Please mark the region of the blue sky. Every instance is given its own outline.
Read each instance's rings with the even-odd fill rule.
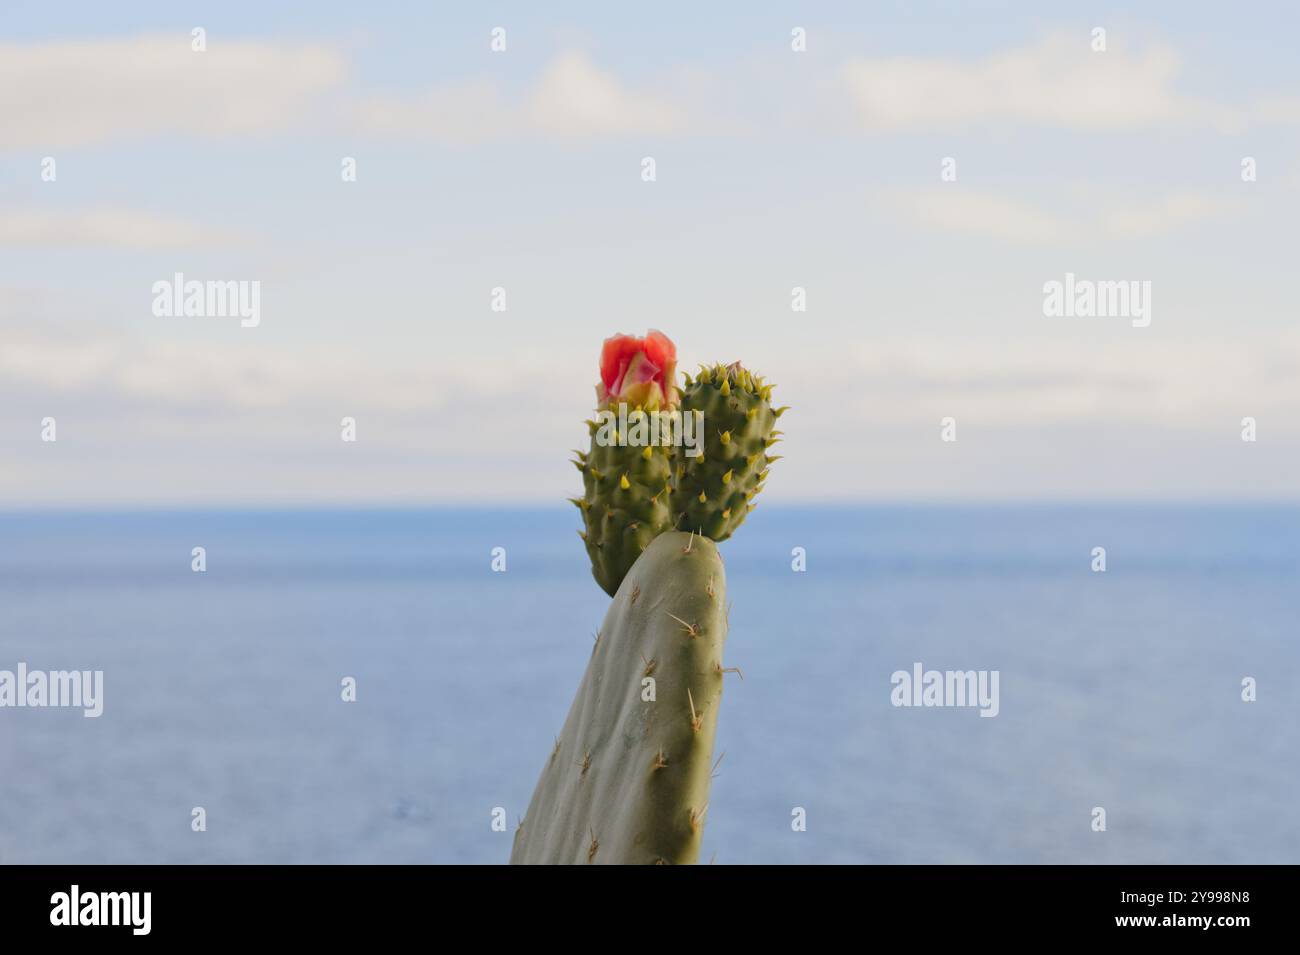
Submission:
[[[791,412],[787,454],[768,499],[1293,498],[1300,461],[1300,340],[1290,279],[1300,191],[1300,80],[1291,42],[1297,18],[1289,4],[1119,6],[990,4],[563,5],[312,6],[16,3],[6,7],[0,53],[0,506],[557,500],[573,490],[565,451],[581,439],[602,337],[659,327],[675,339],[684,362],[742,359],[775,380]],[[1152,282],[1153,322],[1044,318],[1042,286],[1064,276]],[[174,275],[261,283],[262,321],[157,317],[150,309],[152,283]],[[358,442],[339,442],[341,417],[358,419]],[[957,418],[958,442],[938,441],[943,416]],[[1240,441],[1242,417],[1258,418],[1259,441]],[[43,417],[58,419],[58,442],[39,440]],[[807,288],[808,312],[791,312],[792,287]],[[490,290],[507,289],[508,312],[490,311]],[[357,159],[357,182],[340,180],[342,157]],[[507,51],[491,52],[490,30],[505,27]],[[790,50],[792,28],[807,30],[807,51]],[[207,51],[190,50],[191,28],[206,30]],[[940,180],[942,158],[956,159],[957,181]],[[644,156],[655,157],[657,181],[640,180]],[[1258,181],[1240,179],[1245,156],[1257,160]],[[1104,53],[1089,48],[1095,26],[1107,29]],[[44,158],[56,159],[56,181],[41,180]]]

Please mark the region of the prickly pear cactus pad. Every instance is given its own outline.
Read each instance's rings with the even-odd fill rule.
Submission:
[[[708,800],[716,723],[724,676],[722,657],[726,626],[724,569],[715,545],[697,535],[669,531],[652,540],[616,592],[562,731],[544,766],[525,817],[514,837],[512,864],[677,864],[697,861]]]
[[[737,363],[727,366],[702,367],[694,382],[688,376],[681,398],[681,412],[703,414],[704,446],[701,455],[692,458],[679,451],[674,460],[672,502],[675,528],[700,533],[716,541],[727,540],[755,506],[754,498],[761,492],[771,464],[780,458],[769,451],[781,438],[774,425],[785,409],[771,407],[772,386]]]
[[[644,339],[619,334],[604,341],[601,358],[601,380],[597,387],[597,420],[589,421],[590,451],[577,453],[575,464],[583,476],[584,496],[570,500],[581,510],[584,522],[583,537],[596,581],[611,597],[649,542],[673,526],[668,490],[672,467],[672,447],[662,443],[677,402],[675,345],[662,333],[651,331]]]

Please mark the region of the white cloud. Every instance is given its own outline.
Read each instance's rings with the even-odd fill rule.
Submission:
[[[88,245],[142,248],[172,248],[235,241],[237,235],[203,226],[196,222],[127,209],[106,207],[70,212],[33,207],[16,209],[0,209],[0,246],[77,246]]]
[[[1223,124],[1232,118],[1223,108],[1183,96],[1174,88],[1180,69],[1180,57],[1166,45],[1155,45],[1136,55],[1115,47],[1100,53],[1091,51],[1087,32],[1075,34],[1054,34],[1033,45],[977,59],[908,56],[850,60],[841,69],[841,79],[863,125],[879,131],[945,130],[998,122],[1014,122],[1051,127],[1093,130],[1136,128],[1155,124],[1193,121]]]
[[[663,96],[631,89],[610,72],[601,69],[582,53],[568,52],[555,57],[538,76],[530,92],[511,100],[496,85],[486,82],[457,82],[436,86],[417,96],[373,95],[356,100],[352,113],[361,127],[383,134],[421,137],[456,144],[540,136],[570,139],[630,135],[663,135],[682,131],[686,124],[684,111]]]
[[[568,53],[554,59],[542,75],[529,103],[529,118],[537,128],[558,136],[575,137],[605,134],[668,134],[682,129],[684,117],[678,108],[655,96],[626,89],[613,75],[598,68],[581,54]]]
[[[192,52],[188,32],[172,35],[144,35],[125,38],[0,45],[0,149],[51,150],[172,134],[212,139],[301,128],[325,128],[343,119],[366,131],[455,143],[472,143],[509,138],[548,136],[568,139],[677,132],[685,125],[684,111],[655,90],[635,90],[579,52],[558,54],[517,96],[506,96],[493,80],[449,80],[418,94],[353,94],[343,86],[351,65],[341,51],[327,44],[284,46],[264,42],[210,38],[207,52]]]
[[[1197,223],[1216,220],[1239,212],[1242,204],[1219,197],[1187,192],[1173,194],[1157,200],[1113,205],[1103,211],[1101,222],[1105,234],[1119,238],[1139,238],[1168,234]]]
[[[1057,217],[1046,212],[1036,205],[994,193],[950,186],[903,191],[890,194],[886,199],[918,225],[949,233],[978,235],[1013,241],[1030,242],[1058,241],[1067,234],[1067,225]]]
[[[0,149],[51,149],[86,146],[109,141],[177,133],[211,138],[277,129],[298,121],[319,94],[339,86],[346,74],[346,60],[339,51],[320,43],[288,47],[270,43],[210,37],[207,52],[192,52],[188,32],[111,39],[79,40],[34,44],[0,43]]]
[[[1054,244],[1103,240],[1147,238],[1174,233],[1199,223],[1210,222],[1241,212],[1239,201],[1191,192],[1179,192],[1155,199],[1143,199],[1103,192],[1097,189],[1071,190],[1051,198],[1031,201],[1005,194],[953,184],[909,190],[895,190],[880,196],[881,203],[918,227],[953,234],[978,236],[1012,242]]]

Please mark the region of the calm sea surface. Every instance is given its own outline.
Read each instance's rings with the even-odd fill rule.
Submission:
[[[1300,862],[1300,508],[1096,505],[761,509],[723,550],[732,612],[726,662],[744,670],[726,684],[717,742],[724,757],[711,797],[703,858],[723,863],[796,862]],[[504,862],[512,835],[491,831],[493,807],[521,816],[584,669],[608,601],[592,579],[568,509],[0,515],[0,668],[104,670],[104,715],[86,720],[78,710],[0,709],[0,862]],[[1000,714],[989,720],[972,709],[892,707],[890,674],[920,661],[929,669],[999,670]],[[207,573],[190,572],[192,547],[207,548]],[[507,573],[490,572],[491,548],[506,547]],[[1107,573],[1090,571],[1092,547],[1107,548]],[[340,701],[342,677],[357,679],[357,703]],[[806,548],[807,572],[791,572],[791,548]],[[1257,679],[1258,702],[1241,702],[1241,680]],[[1107,832],[1091,831],[1092,807],[1106,808]],[[207,832],[190,831],[194,806],[207,810]],[[793,808],[806,809],[807,832],[791,831]]]

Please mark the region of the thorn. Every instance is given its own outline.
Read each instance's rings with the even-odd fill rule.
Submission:
[[[647,661],[643,654],[641,657],[645,666],[643,674],[645,676],[650,676],[657,665],[657,658],[653,659]]]
[[[706,591],[707,595],[711,598],[715,596],[715,593],[713,584],[714,578],[710,575],[708,583],[706,587]]]
[[[642,453],[643,459],[648,461],[651,460],[653,451],[651,446],[647,445],[644,449]]]
[[[523,825],[523,821],[522,817],[517,817],[517,825],[516,832],[522,830]]]
[[[699,503],[707,503],[707,498],[705,492],[701,491],[698,497]]]
[[[757,406],[753,406],[747,410],[746,415],[747,419],[751,419],[755,418],[758,408]]]
[[[684,631],[692,638],[698,637],[700,632],[697,625],[688,623],[685,621],[669,612],[667,614],[682,625]]]
[[[781,407],[774,409],[772,413],[775,418],[779,418],[784,412],[790,409],[790,406],[781,406]]]
[[[571,460],[571,463],[581,472],[585,473],[586,469],[583,463],[576,460]]]
[[[738,674],[742,680],[744,680],[743,673],[739,667],[735,667],[723,668],[719,662],[715,660],[715,670],[720,676],[726,673],[734,672]]]
[[[689,813],[690,826],[692,831],[698,831],[703,822],[704,817],[707,812],[708,803],[701,810],[697,811],[693,809]]]
[[[690,706],[691,716],[691,724],[693,731],[698,732],[701,727],[702,721],[702,716],[697,715],[693,703],[693,697],[688,687],[688,701]]]
[[[725,397],[730,395],[731,391],[728,378],[724,378],[720,390],[720,394]]]
[[[690,537],[686,546],[682,551],[683,555],[691,552],[695,531],[690,532]]]
[[[666,860],[661,857],[657,857],[653,865],[667,865],[669,864]]]
[[[712,768],[711,773],[711,778],[716,778],[717,774],[717,770],[722,761],[725,757],[725,750],[719,757]]]
[[[722,481],[723,485],[729,485],[733,476],[734,469],[729,469],[722,477]]]
[[[641,593],[639,586],[640,585],[634,584],[630,596],[629,601],[630,605],[634,605]]]
[[[661,769],[666,768],[667,764],[665,755],[661,747],[656,754],[655,760],[651,767],[653,772]]]
[[[576,532],[584,542],[588,539],[586,532],[582,530],[577,530]]]
[[[620,478],[619,485],[622,490],[627,490],[631,487],[626,474],[623,474]]]
[[[596,646],[597,648],[602,635],[599,631],[593,634],[593,642],[594,640],[593,653]]]
[[[588,862],[591,863],[594,859],[599,847],[599,843],[594,834],[594,829],[589,831],[591,832],[591,843],[588,852]]]
[[[720,441],[722,445],[729,445],[731,438],[730,431],[724,431],[720,437]]]
[[[591,755],[589,751],[584,753],[584,757],[581,764],[582,768],[580,775],[584,776],[590,767],[591,763]]]
[[[559,754],[561,746],[560,738],[556,737],[554,739],[554,747],[551,755],[551,759],[554,760],[557,755]]]
[[[728,508],[723,511],[721,516],[723,520],[728,520],[731,515],[731,510],[732,509]]]

